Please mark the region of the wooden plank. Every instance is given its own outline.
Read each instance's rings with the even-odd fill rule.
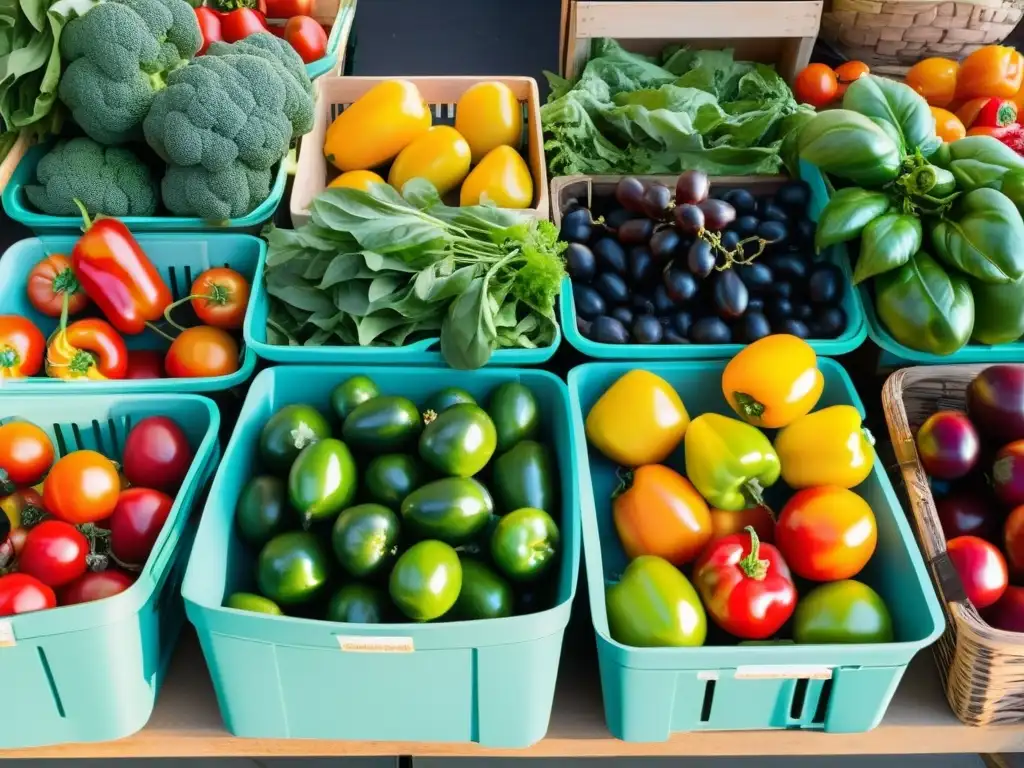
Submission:
[[[575,38],[609,37],[619,39],[662,37],[734,39],[748,37],[796,38],[815,37],[818,33],[823,4],[821,0],[787,0],[767,3],[754,0],[738,0],[734,2],[649,2],[579,0],[573,3],[576,16]]]

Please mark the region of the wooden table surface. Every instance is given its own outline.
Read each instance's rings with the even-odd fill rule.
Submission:
[[[749,732],[706,732],[679,734],[665,743],[634,744],[613,739],[604,723],[597,673],[593,660],[563,662],[548,737],[528,750],[487,750],[472,744],[441,744],[398,742],[347,742],[234,738],[224,729],[206,668],[194,634],[189,631],[182,641],[149,725],[142,732],[120,741],[1,752],[0,758],[298,757],[361,756],[487,756],[560,757],[639,756],[806,755],[1024,752],[1024,725],[978,728],[963,727],[952,715],[941,693],[930,652],[920,653],[905,676],[881,726],[866,734],[827,734],[792,730]]]

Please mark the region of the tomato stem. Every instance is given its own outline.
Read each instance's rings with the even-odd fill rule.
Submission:
[[[424,425],[428,425],[437,419],[438,415],[437,412],[432,409],[429,409],[423,413],[423,419]]]
[[[172,343],[176,340],[175,337],[171,336],[154,324],[150,322],[146,322],[145,324],[149,329],[165,339],[166,340]],[[170,321],[169,322],[181,331],[187,330]]]
[[[616,471],[616,476],[619,481],[618,485],[612,494],[612,501],[627,492],[632,486],[634,479],[634,474],[632,470],[620,467]]]
[[[20,355],[16,349],[11,346],[0,347],[0,369],[13,369],[19,365],[21,361]]]

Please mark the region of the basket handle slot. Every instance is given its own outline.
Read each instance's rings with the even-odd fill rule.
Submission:
[[[793,694],[790,705],[790,718],[793,720],[799,720],[802,718],[806,701],[808,685],[808,678],[800,678],[795,681],[793,690]]]
[[[705,688],[700,717],[700,722],[709,722],[711,717],[711,713],[716,683],[716,679],[709,679],[705,681]]]

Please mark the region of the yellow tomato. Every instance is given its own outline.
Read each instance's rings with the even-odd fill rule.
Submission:
[[[945,109],[932,106],[930,110],[935,121],[936,129],[936,135],[943,141],[948,143],[965,137],[966,133],[966,128],[957,115]]]
[[[360,170],[356,170],[340,174],[329,183],[328,188],[348,188],[357,189],[368,192],[373,184],[386,184],[385,180],[380,176],[372,171]]]
[[[509,87],[500,82],[493,81],[475,84],[464,93],[457,102],[455,127],[468,143],[472,152],[472,162],[477,163],[495,148],[504,145],[519,148],[523,123],[523,116],[519,102]]]
[[[435,126],[416,139],[399,154],[392,165],[387,182],[400,192],[407,181],[413,178],[422,178],[431,182],[442,197],[456,187],[465,179],[471,165],[471,154],[469,145],[456,129],[448,126]]]
[[[327,129],[324,147],[324,153],[327,160],[341,171],[363,170],[377,166],[393,158],[414,140],[428,130],[431,125],[430,109],[413,83],[406,80],[390,80],[379,84],[368,91],[340,114]]]
[[[465,206],[477,205],[490,202],[501,208],[518,209],[528,208],[533,200],[533,180],[528,166],[519,153],[509,146],[499,146],[486,155],[480,163],[469,174],[462,186],[460,197],[460,205]]]
[[[925,98],[930,106],[945,108],[952,103],[956,94],[958,77],[960,66],[956,61],[937,57],[922,59],[907,72],[905,83]]]

